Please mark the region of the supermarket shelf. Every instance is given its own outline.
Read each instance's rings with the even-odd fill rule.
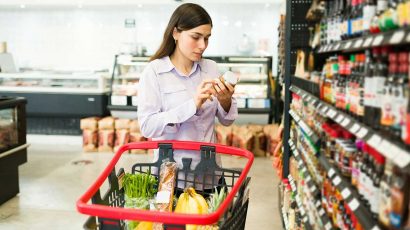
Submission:
[[[306,165],[301,157],[292,140],[289,140],[289,145],[294,156],[298,163],[298,167],[301,171],[303,174],[305,178],[305,182],[312,197],[317,197],[318,193],[320,194],[320,190],[316,184],[312,179],[312,177],[309,172],[306,166]],[[321,206],[321,202],[317,200],[316,201],[313,205],[316,209],[320,217],[322,224],[325,228],[326,230],[331,229],[332,229],[332,223],[325,211]],[[291,185],[292,189],[293,189],[292,183]],[[299,202],[297,200],[298,204],[299,206]]]
[[[129,106],[113,105],[108,105],[107,107],[110,111],[114,110],[119,111],[138,111],[137,106]]]
[[[282,220],[284,224],[284,229],[289,230],[289,224],[288,217],[284,210],[284,207],[282,207],[281,212],[282,216]]]
[[[305,224],[305,229],[312,229],[309,223],[309,219],[307,215],[301,200],[300,197],[297,192],[297,188],[295,182],[295,181],[291,175],[289,174],[288,176],[289,182],[291,186],[291,188],[293,192],[294,193],[296,198],[296,202],[298,206],[301,216],[301,218]]]
[[[271,113],[271,108],[239,108],[238,111],[239,113],[246,114],[267,114]]]
[[[410,44],[410,28],[403,28],[395,30],[381,33],[377,34],[373,34],[357,38],[344,41],[335,42],[331,44],[319,47],[318,53],[327,53],[343,51],[344,52],[353,52],[367,49],[380,46],[389,45],[399,45]]]
[[[380,228],[377,226],[377,222],[372,218],[372,214],[370,212],[360,200],[359,195],[351,186],[351,183],[345,180],[339,171],[331,165],[326,157],[322,155],[319,157],[319,161],[326,171],[328,176],[332,182],[333,185],[340,191],[343,198],[353,212],[364,229],[368,229],[375,230]]]
[[[319,84],[313,82],[309,80],[294,76],[293,77],[292,75],[291,80],[292,85],[293,85],[310,93],[314,95],[318,96],[320,95],[320,91]]]
[[[314,142],[312,143],[317,143],[319,140],[319,138],[311,129],[297,114],[296,112],[291,109],[290,108],[289,113],[296,122],[302,129],[305,134]]]
[[[410,154],[406,146],[402,143],[395,140],[388,139],[383,137],[383,135],[369,127],[343,112],[339,111],[333,106],[319,99],[313,95],[297,87],[293,86],[289,89],[300,96],[309,103],[313,105],[316,109],[325,116],[331,119],[359,138],[363,140],[368,144],[384,155],[386,158],[391,160],[402,169],[407,168],[405,169],[410,170]],[[298,123],[300,124],[300,120]]]

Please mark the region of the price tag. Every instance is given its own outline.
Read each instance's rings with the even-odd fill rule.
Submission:
[[[357,210],[357,209],[360,205],[360,204],[356,198],[353,199],[353,200],[348,203],[348,205],[353,212]]]
[[[376,148],[377,148],[377,147],[380,143],[382,139],[379,135],[376,134],[374,135],[369,139],[368,144],[373,147]]]
[[[326,113],[327,112],[329,108],[326,106],[322,104],[323,106],[322,110],[321,108],[322,113]]]
[[[373,41],[372,45],[374,46],[378,46],[381,45],[382,41],[383,41],[384,37],[383,35],[378,35]]]
[[[303,220],[305,223],[308,223],[308,217],[306,215]]]
[[[326,226],[325,224],[325,229],[327,230],[331,230],[332,228],[332,224],[329,222],[327,222]]]
[[[126,106],[127,104],[127,96],[123,96],[113,95],[111,97],[111,104],[114,105]]]
[[[372,37],[368,37],[365,41],[363,45],[365,47],[369,47],[372,42],[373,38]]]
[[[406,42],[410,42],[410,33],[409,33],[406,38]]]
[[[389,42],[391,44],[397,44],[401,42],[405,35],[405,32],[403,31],[396,31],[391,38]]]
[[[320,201],[316,201],[315,205],[317,208],[321,206],[321,202]]]
[[[341,182],[342,181],[340,177],[338,176],[336,176],[333,180],[333,184],[336,186],[338,186]]]
[[[333,119],[335,117],[337,113],[335,110],[331,109],[330,109],[327,113],[328,116]]]
[[[380,230],[380,228],[376,225],[370,230]]]
[[[351,191],[347,188],[344,188],[341,194],[344,200],[345,200],[351,195]]]
[[[377,146],[376,150],[383,154],[387,159],[394,159],[394,156],[392,150],[391,152],[392,146],[392,145],[389,141],[385,140],[382,140],[380,144]]]
[[[335,170],[332,168],[330,168],[328,172],[329,179],[330,178],[332,178],[335,173]]]
[[[293,151],[295,156],[298,157],[299,155],[298,151],[294,151],[296,150]]]
[[[357,136],[361,139],[366,136],[368,132],[367,128],[363,127],[357,132]]]
[[[409,165],[410,163],[410,153],[406,152],[406,151],[401,149],[399,153],[395,158],[394,161],[399,167],[403,168]]]
[[[316,189],[313,185],[311,188],[310,186],[310,190],[313,194],[314,193]]]
[[[326,214],[323,208],[321,208],[319,212],[320,217],[321,216],[324,216]]]
[[[356,49],[360,47],[362,44],[363,43],[363,39],[360,39],[356,41],[354,45],[354,49],[355,47]]]
[[[359,130],[361,127],[359,124],[355,123],[349,130],[351,133],[356,134]]]
[[[310,182],[312,178],[310,177],[312,176],[308,176],[306,179],[307,182]]]
[[[334,50],[338,50],[340,48],[340,44],[342,43],[338,42],[335,47]]]
[[[345,118],[341,124],[343,127],[347,127],[350,123],[350,119],[349,118]]]
[[[352,43],[352,41],[350,41],[346,43],[344,47],[344,49],[349,49],[351,47]]]
[[[301,161],[298,162],[299,167],[303,166],[303,162]]]
[[[341,122],[344,118],[345,117],[341,114],[340,114],[336,117],[335,121],[338,123],[342,123]]]

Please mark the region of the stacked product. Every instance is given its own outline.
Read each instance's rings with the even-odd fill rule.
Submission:
[[[111,117],[106,117],[104,118],[99,120],[98,123],[98,151],[101,152],[113,152],[114,145],[115,131],[115,125],[114,127],[115,122],[115,118]]]
[[[91,117],[89,118],[81,119],[80,126],[83,132],[83,151],[86,152],[94,152],[98,151],[98,120],[101,118],[95,117]]]

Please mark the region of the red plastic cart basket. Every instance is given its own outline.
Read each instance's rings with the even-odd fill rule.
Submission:
[[[218,223],[219,229],[244,229],[248,205],[248,186],[250,179],[247,175],[253,162],[254,157],[252,153],[246,150],[222,145],[207,143],[183,141],[147,141],[149,142],[130,143],[123,146],[119,149],[107,166],[91,187],[83,194],[77,202],[77,210],[81,213],[86,214],[91,216],[83,227],[86,229],[125,229],[125,224],[124,220],[131,220],[146,221],[164,223],[164,229],[185,229],[185,224],[206,225],[210,225]],[[178,169],[177,178],[177,184],[181,182],[192,183],[206,187],[225,187],[229,190],[226,198],[215,212],[207,214],[185,214],[124,208],[124,190],[119,188],[118,176],[124,172],[124,169],[120,169],[117,175],[115,171],[115,166],[123,153],[133,149],[158,149],[159,153],[159,159],[153,163],[135,163],[132,168],[132,173],[140,172],[141,173],[152,172],[158,178],[158,170],[163,160],[167,158],[173,162],[173,150],[198,150],[201,154],[201,160],[194,170],[190,169],[191,159],[183,158],[183,169]],[[247,161],[243,169],[232,169],[222,168],[217,165],[215,160],[217,154],[223,154],[244,157]],[[211,183],[204,180],[200,181],[193,180],[189,182],[187,178],[196,178],[200,177],[204,178],[207,176],[213,178],[219,176],[225,180],[217,180],[212,179]],[[109,190],[101,197],[100,188],[106,179],[109,183]],[[196,192],[206,196],[213,192],[205,190]]]

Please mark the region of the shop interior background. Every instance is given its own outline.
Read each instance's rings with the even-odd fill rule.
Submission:
[[[145,47],[147,56],[153,54],[160,44],[166,25],[173,11],[181,3],[173,1],[152,1],[148,3],[141,1],[36,1],[2,1],[0,3],[0,41],[7,42],[8,52],[12,54],[18,68],[28,68],[65,71],[91,71],[112,69],[115,54],[141,51],[141,47]],[[238,56],[273,56],[273,74],[276,75],[276,59],[280,6],[279,1],[193,1],[204,7],[212,17],[214,25],[208,49],[204,56],[219,56],[223,55]]]

